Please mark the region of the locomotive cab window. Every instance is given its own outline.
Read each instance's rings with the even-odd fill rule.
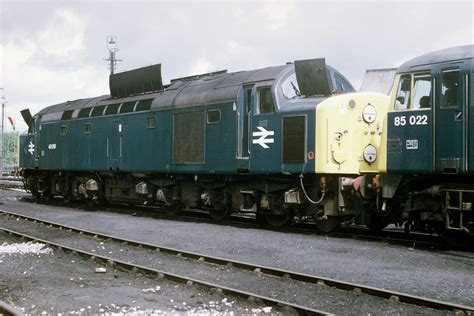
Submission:
[[[271,87],[261,87],[263,88],[258,88],[258,102],[259,102],[258,106],[259,110],[259,114],[273,113],[275,112],[273,99],[271,89]]]
[[[220,110],[209,110],[207,113],[207,123],[210,124],[214,124],[219,123],[221,118],[221,114]]]
[[[442,83],[441,90],[441,106],[446,107],[457,106],[459,102],[458,101],[459,92],[460,88],[460,77],[458,69],[449,70],[443,71],[441,79]]]
[[[431,81],[431,75],[428,73],[424,74],[417,74],[414,76],[413,93],[413,109],[422,109],[431,108],[431,90],[432,86]]]
[[[410,104],[411,90],[411,75],[409,74],[405,74],[400,77],[400,79],[397,91],[395,103],[395,110],[404,110],[408,109]]]
[[[285,98],[290,99],[301,96],[296,78],[296,74],[292,73],[282,84],[281,86],[282,92],[285,97]]]

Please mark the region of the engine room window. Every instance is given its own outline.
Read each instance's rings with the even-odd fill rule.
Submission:
[[[94,107],[91,114],[91,117],[102,116],[105,108],[105,106],[96,106],[98,107]]]
[[[68,120],[72,118],[73,110],[67,110],[69,111],[64,111],[62,115],[61,120]]]
[[[449,107],[450,106],[458,106],[458,100],[460,85],[460,81],[459,70],[455,70],[451,70],[443,71],[441,81],[442,81],[441,94],[441,106]]]
[[[111,104],[107,106],[105,113],[105,115],[117,114],[118,110],[118,109],[121,104]]]
[[[207,122],[208,124],[212,124],[219,123],[221,118],[221,114],[220,110],[211,110],[207,112]]]
[[[92,109],[93,108],[84,108],[82,109],[81,109],[78,115],[78,118],[82,118],[89,117],[90,113]]]
[[[259,101],[259,114],[272,113],[274,113],[274,104],[271,91],[271,87],[263,87],[265,88],[260,88],[258,89]]]
[[[68,129],[66,125],[64,125],[60,127],[60,134],[61,136],[65,136],[67,135],[67,131]]]
[[[397,91],[395,103],[395,107],[394,105],[395,110],[404,110],[408,109],[410,105],[411,89],[411,74],[401,75]]]
[[[146,120],[146,127],[150,129],[155,128],[156,128],[157,124],[157,121],[156,116],[148,116]]]
[[[90,123],[86,123],[84,126],[84,133],[91,133],[92,131],[92,124]]]
[[[153,99],[149,99],[145,100],[140,100],[137,106],[136,107],[136,111],[145,111],[150,110]]]
[[[126,113],[133,112],[136,101],[131,101],[133,102],[129,102],[123,103],[121,107],[120,108],[120,113]]]
[[[288,99],[295,98],[293,97],[298,97],[301,95],[297,81],[296,76],[293,72],[283,83],[281,86],[282,92],[284,96]]]
[[[431,74],[418,74],[414,76],[413,108],[414,109],[420,109],[431,108],[431,90],[432,86],[431,81]]]

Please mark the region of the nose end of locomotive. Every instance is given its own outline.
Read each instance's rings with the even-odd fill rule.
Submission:
[[[347,174],[384,173],[386,169],[386,116],[388,109],[389,97],[383,94],[371,92],[360,92],[332,97],[319,104],[316,109],[316,148],[317,154],[316,173]]]

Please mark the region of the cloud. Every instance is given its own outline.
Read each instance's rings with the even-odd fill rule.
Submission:
[[[264,16],[266,21],[263,26],[266,29],[272,31],[277,31],[287,26],[288,24],[288,19],[295,7],[292,2],[280,3],[270,2],[272,3],[266,3],[263,7],[261,12]]]
[[[80,60],[85,47],[84,38],[87,22],[71,11],[63,9],[56,9],[48,20],[35,32],[28,33],[21,31],[16,32],[17,36],[10,36],[8,41],[0,43],[0,56],[2,64],[0,84],[4,89],[7,102],[6,111],[7,115],[13,116],[20,130],[26,128],[19,111],[28,107],[33,114],[48,105],[78,98],[90,97],[100,95],[107,91],[107,77],[102,69],[93,64],[85,64]]]
[[[71,57],[71,54],[77,53],[84,49],[84,35],[86,22],[73,13],[72,11],[64,9],[58,9],[46,27],[46,28],[38,32],[37,38],[38,42],[38,48],[45,53],[53,57]]]
[[[201,74],[214,71],[217,70],[216,67],[211,61],[204,57],[201,57],[196,60],[193,61],[191,67],[191,74],[193,75],[197,74]]]

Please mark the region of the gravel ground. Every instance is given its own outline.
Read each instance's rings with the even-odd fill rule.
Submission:
[[[129,215],[106,212],[93,212],[21,202],[17,199],[25,194],[15,191],[0,191],[0,198],[3,203],[0,208],[24,214],[104,233],[180,249],[196,252],[306,273],[325,276],[347,281],[409,293],[471,306],[474,306],[474,257],[473,253],[443,252],[433,252],[377,242],[370,242],[347,239],[333,238],[248,229],[202,223],[194,223],[134,217]]]
[[[132,314],[233,314],[252,314],[265,313],[270,307],[230,297],[193,286],[187,286],[163,280],[147,278],[139,274],[123,272],[107,267],[107,273],[96,273],[95,269],[101,266],[91,261],[69,253],[44,247],[39,251],[10,252],[11,248],[25,249],[44,244],[27,244],[0,232],[0,275],[0,299],[29,314],[109,314],[117,313]],[[278,312],[273,308],[272,313]]]
[[[401,304],[364,294],[344,291],[321,285],[314,285],[287,279],[277,278],[238,269],[190,260],[168,254],[126,245],[112,241],[106,241],[91,237],[79,235],[75,233],[49,227],[36,223],[0,216],[0,227],[7,227],[13,230],[96,254],[157,269],[190,277],[220,285],[232,287],[262,295],[269,295],[274,298],[342,315],[350,308],[353,313],[360,315],[364,313],[394,315],[398,314],[423,315],[443,315],[442,312]]]

